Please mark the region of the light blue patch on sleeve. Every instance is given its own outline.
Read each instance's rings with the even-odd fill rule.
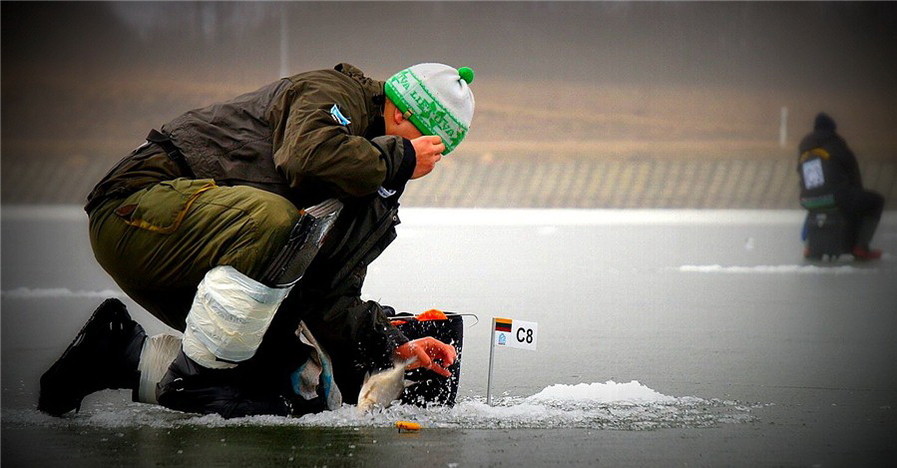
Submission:
[[[343,115],[337,104],[333,104],[330,110],[330,114],[335,121],[341,125],[348,126],[352,122]]]
[[[388,198],[396,194],[396,190],[385,189],[387,188],[380,186],[378,189],[378,194],[383,198]]]

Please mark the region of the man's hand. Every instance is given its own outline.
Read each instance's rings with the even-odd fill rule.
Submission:
[[[416,165],[413,173],[410,179],[416,179],[424,176],[431,172],[434,168],[436,163],[441,159],[445,147],[439,136],[421,136],[410,141],[416,152]]]
[[[447,368],[455,362],[456,356],[456,352],[453,346],[444,343],[432,337],[424,337],[404,344],[395,349],[395,354],[396,358],[406,362],[413,359],[411,363],[407,365],[406,370],[422,367],[429,369],[445,377],[450,377],[451,373]]]

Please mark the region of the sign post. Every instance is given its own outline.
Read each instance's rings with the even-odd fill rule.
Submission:
[[[493,365],[494,358],[496,329],[496,321],[497,319],[493,317],[492,326],[491,337],[490,352],[489,361],[489,365],[487,377],[487,405],[491,407],[492,405],[491,389],[492,387]]]
[[[538,324],[535,322],[530,322],[520,321],[504,318],[493,317],[492,326],[489,365],[487,387],[487,404],[492,407],[492,383],[494,359],[494,353],[496,346],[503,347],[510,347],[536,351]]]
[[[783,106],[780,111],[780,125],[779,146],[783,149],[786,145],[787,141],[787,130],[788,108]]]

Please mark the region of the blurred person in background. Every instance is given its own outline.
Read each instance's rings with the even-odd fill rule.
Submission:
[[[427,62],[401,71],[385,82],[371,79],[349,63],[288,77],[223,103],[187,112],[147,135],[146,142],[118,163],[94,188],[87,201],[91,243],[97,260],[129,297],[165,324],[183,333],[182,340],[166,334],[149,337],[116,298],[101,304],[65,352],[42,377],[38,409],[56,416],[79,408],[85,395],[108,388],[132,388],[134,400],[161,404],[172,409],[234,417],[258,414],[291,415],[332,408],[353,400],[365,374],[403,361],[447,377],[456,355],[451,346],[429,337],[410,341],[387,319],[391,309],[360,297],[368,265],[395,239],[400,197],[408,180],[422,178],[465,138],[473,115],[472,70]]]
[[[848,242],[852,247],[851,253],[857,260],[868,260],[881,258],[881,250],[871,249],[870,244],[883,212],[884,198],[878,193],[864,189],[857,159],[844,140],[836,131],[837,126],[832,117],[825,113],[819,113],[815,118],[812,132],[805,136],[799,144],[798,172],[801,180],[800,203],[807,210],[837,208],[845,217],[851,232]],[[809,250],[805,250],[805,256],[809,256]]]

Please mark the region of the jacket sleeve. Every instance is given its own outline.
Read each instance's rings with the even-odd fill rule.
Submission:
[[[323,299],[316,294],[303,294],[303,306],[307,310],[303,318],[315,337],[323,342],[329,352],[349,357],[357,367],[369,370],[381,369],[392,365],[394,349],[410,340],[400,331],[391,324],[384,311],[384,307],[374,301],[364,301],[356,294],[348,292],[343,295],[330,295]]]
[[[845,154],[846,158],[845,163],[847,167],[848,179],[852,187],[863,188],[863,184],[858,162],[854,154],[845,143],[844,146]]]
[[[274,144],[274,159],[276,167],[280,170],[293,190],[301,186],[305,180],[312,179],[333,188],[338,196],[364,196],[376,192],[380,186],[404,185],[413,171],[415,160],[414,149],[399,136],[382,136],[370,141],[362,136],[367,125],[368,104],[362,90],[344,79],[321,73],[318,77],[307,78],[304,82],[295,84],[287,91],[272,111],[275,127]],[[348,119],[340,121],[339,114]]]
[[[334,338],[333,332],[339,330],[343,332],[341,336],[356,357],[356,363],[360,366],[371,370],[384,368],[392,365],[394,352],[397,347],[409,341],[400,330],[391,324],[384,312],[383,306],[374,301],[363,301],[357,297],[347,298],[349,303],[342,307],[336,307],[326,312],[320,317],[321,321],[317,325],[326,324],[323,328]]]
[[[300,282],[297,290],[291,292],[281,306],[266,334],[258,351],[252,359],[254,363],[252,368],[259,369],[263,380],[268,379],[277,372],[292,373],[301,363],[303,356],[295,354],[295,332],[301,319],[331,357],[349,363],[362,373],[392,367],[395,349],[410,340],[390,322],[384,307],[373,301],[363,301],[357,291],[345,290],[325,292],[307,288]],[[358,275],[355,280],[363,280]]]
[[[329,352],[339,353],[353,361],[360,368],[371,370],[392,366],[394,349],[408,341],[402,332],[391,324],[382,306],[376,302],[362,300],[361,295],[367,272],[367,266],[386,246],[380,243],[392,238],[388,234],[373,247],[363,247],[363,243],[372,232],[366,228],[356,231],[361,237],[344,234],[346,224],[353,226],[370,226],[369,222],[352,213],[353,204],[348,203],[331,233],[341,234],[333,239],[349,239],[347,244],[327,242],[301,280],[285,301],[286,309],[302,310],[301,315],[316,338],[323,341]],[[359,261],[353,255],[359,249],[373,249]],[[343,278],[342,273],[344,264],[352,264],[351,271]],[[369,203],[360,203],[363,212],[367,212]]]
[[[842,137],[837,136],[833,140],[831,145],[832,153],[839,168],[839,175],[844,184],[851,187],[862,188],[862,180],[857,159]]]

